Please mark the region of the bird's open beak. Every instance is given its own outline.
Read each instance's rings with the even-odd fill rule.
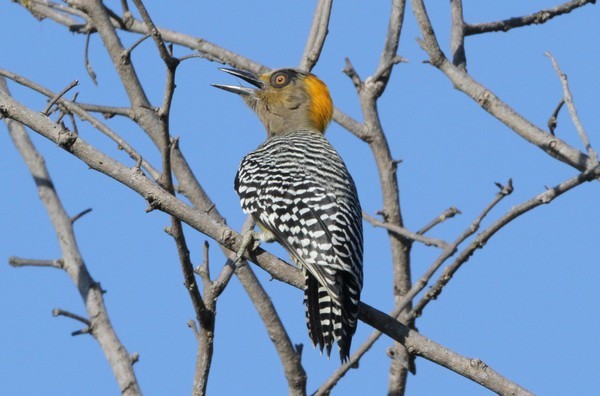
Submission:
[[[263,87],[263,82],[258,79],[257,76],[250,72],[235,69],[225,68],[220,68],[218,69],[234,76],[238,77],[260,89]],[[252,95],[255,93],[255,89],[246,87],[229,85],[215,84],[211,84],[212,86],[234,93],[241,95]]]

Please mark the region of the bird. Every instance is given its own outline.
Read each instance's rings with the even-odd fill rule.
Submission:
[[[242,159],[235,178],[234,187],[239,196],[243,211],[252,216],[262,232],[256,236],[260,241],[271,242],[276,241],[284,247],[305,276],[304,299],[308,332],[312,344],[330,357],[333,343],[337,342],[342,364],[349,359],[352,338],[357,328],[359,303],[363,282],[363,242],[362,213],[355,183],[341,157],[324,136],[325,131],[333,116],[333,104],[327,85],[313,74],[294,68],[280,69],[261,74],[236,69],[219,68],[224,72],[244,80],[254,87],[217,84],[213,86],[239,95],[256,114],[266,129],[267,139],[256,149]]]

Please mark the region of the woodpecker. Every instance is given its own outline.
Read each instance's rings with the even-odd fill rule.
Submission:
[[[357,327],[358,308],[362,286],[363,239],[361,209],[355,184],[341,157],[323,136],[333,114],[333,105],[327,86],[313,74],[291,68],[281,69],[259,75],[240,70],[220,68],[225,72],[242,79],[255,87],[213,84],[213,86],[240,95],[246,104],[256,113],[266,129],[268,139],[255,150],[244,157],[239,166],[234,185],[245,213],[251,214],[263,232],[259,238],[266,242],[277,241],[288,251],[292,259],[305,275],[304,299],[308,332],[313,345],[330,356],[333,343],[337,341],[342,362],[348,361],[352,337]]]

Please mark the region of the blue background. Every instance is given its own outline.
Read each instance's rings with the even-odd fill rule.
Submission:
[[[463,266],[436,302],[431,303],[416,324],[422,334],[463,355],[480,358],[503,375],[534,392],[546,395],[591,394],[600,389],[598,364],[600,325],[598,211],[599,184],[587,183],[509,224]],[[422,61],[428,59],[415,40],[420,35],[409,7],[398,53],[410,61],[396,67],[384,96],[379,101],[380,114],[394,157],[404,160],[397,171],[406,226],[415,231],[454,204],[463,214],[436,227],[429,235],[451,241],[466,228],[498,191],[494,184],[513,178],[515,189],[483,222],[484,228],[514,206],[575,175],[577,171],[549,157],[483,111],[477,104],[455,89],[442,73]],[[32,133],[33,141],[44,156],[65,207],[71,215],[93,208],[75,227],[78,243],[92,276],[108,291],[105,299],[114,328],[129,352],[140,352],[140,361],[134,366],[143,391],[150,395],[182,395],[191,391],[197,343],[185,322],[194,317],[171,238],[163,232],[169,217],[159,212],[145,213],[146,201],[123,186],[95,172],[48,141]],[[66,274],[55,269],[13,268],[6,264],[10,256],[49,259],[60,257],[55,235],[26,168],[6,133],[0,133],[0,176],[4,185],[0,199],[0,317],[0,389],[4,394],[101,395],[120,393],[101,350],[91,337],[70,335],[80,324],[69,319],[50,316],[55,307],[86,315],[78,293]],[[542,25],[466,38],[469,73],[543,130],[563,91],[545,51],[551,51],[567,75],[578,111],[593,145],[599,142],[600,27],[597,7],[588,6]],[[236,84],[236,80],[216,70],[221,65],[194,58],[180,65],[171,119],[171,134],[181,137],[181,147],[205,189],[235,230],[245,221],[232,186],[239,160],[265,138],[261,124],[236,96],[211,88],[210,83]],[[305,44],[316,2],[146,1],[146,5],[156,24],[210,41],[270,67],[297,66]],[[12,70],[57,92],[77,78],[80,102],[127,106],[128,100],[98,36],[91,37],[90,61],[98,76],[98,87],[89,80],[84,67],[85,38],[49,21],[38,22],[18,4],[0,2],[1,68]],[[209,394],[285,394],[288,388],[276,353],[255,310],[238,281],[234,278],[218,301],[214,358],[209,386]],[[335,2],[328,37],[315,73],[328,83],[336,106],[359,120],[363,119],[353,84],[341,71],[348,56],[363,79],[375,72],[388,24],[389,2]],[[326,360],[310,347],[305,328],[301,292],[273,280],[257,269],[294,343],[304,343],[303,363],[308,375],[308,392],[312,392],[337,368],[337,359]],[[368,146],[334,123],[326,134],[345,160],[356,181],[364,210],[371,214],[382,208],[376,168]],[[366,224],[364,301],[386,312],[393,308],[390,256],[385,232]],[[383,394],[387,391],[389,339],[383,337],[335,389],[334,394]],[[491,392],[437,365],[418,358],[418,375],[408,378],[408,395],[450,394],[481,395]],[[558,1],[464,1],[467,22],[500,20],[554,6]],[[134,50],[132,60],[153,104],[161,104],[165,72],[151,39]],[[133,123],[116,118],[107,122],[157,167],[159,154]],[[429,2],[429,13],[444,51],[449,54],[449,2]],[[87,124],[78,123],[83,138],[132,167],[132,160]],[[415,243],[412,259],[414,280],[424,272],[440,251]],[[577,148],[583,147],[564,107],[559,117],[557,135]],[[10,82],[12,93],[20,101],[41,112],[46,99]],[[201,263],[203,235],[187,233],[195,264]],[[211,245],[212,274],[217,275],[225,260],[216,244]],[[361,323],[354,341],[355,349],[373,330]],[[135,42],[140,36],[119,33],[126,46]],[[272,244],[266,248],[285,259],[286,253]],[[174,47],[176,56],[190,54],[189,49]],[[119,1],[106,2],[119,11]]]

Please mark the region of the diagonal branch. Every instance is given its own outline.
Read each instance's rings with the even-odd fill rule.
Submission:
[[[544,192],[539,194],[527,201],[510,209],[507,213],[486,229],[479,234],[456,258],[454,262],[446,268],[440,276],[438,280],[415,306],[411,313],[412,318],[419,316],[428,303],[437,298],[446,284],[450,281],[456,272],[474,253],[478,249],[482,248],[492,236],[506,225],[523,214],[541,205],[549,203],[560,195],[578,186],[583,183],[597,179],[600,175],[600,165],[596,165],[595,167],[585,171],[567,180]]]
[[[301,69],[310,72],[316,64],[320,56],[328,32],[328,28],[333,0],[318,0],[313,19],[312,25],[299,67]]]
[[[412,302],[416,295],[424,289],[434,274],[447,259],[451,257],[456,253],[458,246],[477,231],[481,222],[494,207],[506,196],[512,192],[512,184],[510,180],[486,207],[482,212],[460,236],[450,244],[446,244],[443,251],[422,276],[414,283],[409,291],[396,301],[396,305],[390,315],[392,318],[397,319],[403,312],[406,308],[410,307]],[[354,353],[347,362],[337,369],[317,391],[317,395],[327,394],[332,387],[353,367],[357,365],[362,356],[367,352],[381,336],[382,332],[375,330],[367,339]],[[449,208],[440,216],[439,216],[426,227],[431,228],[440,221],[453,216],[457,213],[457,209],[453,208]]]
[[[542,24],[553,18],[570,12],[587,4],[595,4],[596,0],[573,0],[563,4],[528,15],[519,17],[516,17],[500,21],[476,24],[465,24],[465,36],[500,31],[505,32],[514,28],[517,28],[534,24]]]
[[[544,54],[549,57],[562,85],[564,94],[563,99],[564,103],[566,103],[573,122],[590,159],[594,165],[598,163],[598,156],[595,150],[591,146],[588,136],[583,127],[574,104],[572,96],[569,87],[566,74],[563,73],[554,57],[548,52]],[[560,109],[560,105],[555,112],[556,114]]]
[[[67,111],[77,115],[81,119],[88,122],[99,131],[118,144],[118,148],[123,150],[133,159],[148,172],[153,179],[157,180],[160,174],[152,165],[142,158],[142,157],[131,145],[115,132],[106,125],[90,115],[80,104],[62,98],[57,101]],[[22,85],[32,89],[50,98],[56,96],[53,92],[21,76],[6,70],[0,69],[0,75],[10,79]],[[105,111],[104,107],[100,107],[95,110]],[[90,105],[91,111],[96,107]],[[115,111],[116,108],[111,108],[111,111]],[[130,116],[129,112],[127,115]]]
[[[376,227],[384,228],[399,235],[400,236],[410,240],[420,242],[427,246],[433,246],[444,249],[449,245],[445,241],[434,238],[427,237],[422,235],[418,233],[413,232],[403,227],[388,223],[380,221],[364,212],[363,213],[363,219],[369,223]]]
[[[461,91],[479,104],[485,110],[523,138],[544,151],[549,155],[581,171],[593,167],[594,163],[589,157],[560,139],[544,131],[530,122],[501,100],[491,91],[476,81],[465,71],[453,65],[445,56],[440,48],[425,8],[423,0],[412,0],[413,10],[419,26],[423,39],[420,43],[423,48],[429,55],[430,63],[444,73],[453,84],[455,88]]]

